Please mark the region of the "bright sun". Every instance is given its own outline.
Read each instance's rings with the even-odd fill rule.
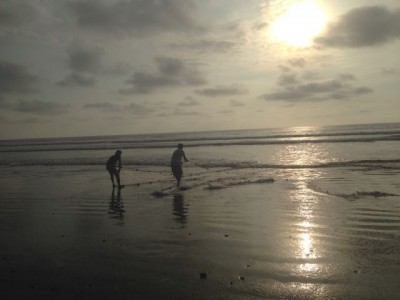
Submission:
[[[285,42],[290,45],[300,47],[306,47],[311,45],[314,37],[324,29],[327,18],[323,11],[316,6],[311,0],[305,1],[293,5],[273,22],[270,29],[271,35],[276,39]]]

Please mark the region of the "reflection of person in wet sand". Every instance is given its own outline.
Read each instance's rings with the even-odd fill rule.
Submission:
[[[120,176],[119,174],[122,167],[121,158],[122,152],[121,150],[117,150],[114,155],[109,158],[106,164],[106,168],[110,175],[113,186],[114,187],[116,187],[114,180],[114,176],[115,177],[118,185],[118,189],[123,187],[120,182]]]
[[[177,187],[178,191],[180,188],[180,184],[183,173],[182,166],[182,158],[187,162],[189,161],[188,160],[185,155],[185,153],[183,150],[183,144],[178,144],[177,148],[173,153],[171,160],[171,168],[173,175],[176,179],[177,183]]]
[[[110,209],[109,213],[111,216],[111,218],[119,219],[121,221],[120,224],[121,225],[123,224],[124,212],[125,214],[123,202],[121,196],[121,189],[117,189],[117,194],[115,194],[115,188],[112,189],[111,200],[109,206]]]
[[[186,217],[187,209],[184,204],[184,199],[183,195],[176,194],[178,195],[174,195],[173,204],[173,215],[175,216],[175,220],[179,223],[185,224],[187,222]]]

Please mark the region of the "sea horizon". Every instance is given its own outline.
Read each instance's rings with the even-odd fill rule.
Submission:
[[[62,139],[85,138],[97,138],[112,137],[135,136],[162,135],[181,134],[194,134],[216,132],[228,132],[253,131],[258,131],[265,130],[269,131],[286,129],[295,128],[321,128],[344,127],[351,127],[366,126],[393,125],[400,124],[400,121],[396,122],[383,122],[361,123],[336,124],[324,125],[302,125],[296,126],[274,127],[245,128],[239,129],[229,129],[207,130],[185,131],[177,131],[155,132],[134,133],[114,134],[109,134],[79,135],[54,136],[40,137],[24,137],[12,139],[8,138],[0,138],[0,142],[4,141],[25,140],[31,140]]]

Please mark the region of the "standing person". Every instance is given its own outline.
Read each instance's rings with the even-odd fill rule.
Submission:
[[[185,153],[183,150],[183,144],[178,144],[177,148],[173,153],[171,160],[171,169],[174,177],[176,178],[177,182],[177,187],[178,191],[180,188],[180,184],[183,173],[182,168],[182,158],[187,162],[189,161],[188,160],[185,155]]]
[[[123,187],[120,182],[120,178],[119,174],[120,170],[122,167],[121,158],[122,152],[121,150],[117,150],[114,155],[109,158],[106,164],[106,168],[110,175],[113,186],[114,187],[116,187],[114,180],[114,175],[116,179],[118,184],[118,188],[122,188]],[[117,164],[118,162],[118,166],[117,168]]]

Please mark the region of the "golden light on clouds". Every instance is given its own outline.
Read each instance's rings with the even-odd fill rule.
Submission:
[[[324,29],[327,21],[327,16],[313,1],[309,0],[296,3],[292,5],[282,14],[275,19],[271,25],[270,29],[270,33],[273,38],[279,41],[287,43],[289,45],[299,47],[306,47],[311,45],[314,37]]]

